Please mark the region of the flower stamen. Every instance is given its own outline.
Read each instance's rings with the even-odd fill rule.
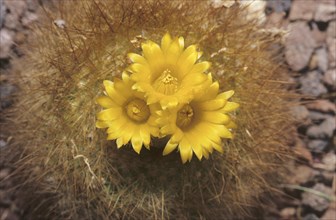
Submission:
[[[162,73],[155,81],[153,85],[157,92],[163,93],[166,95],[171,95],[177,92],[178,88],[178,80],[176,77],[172,76],[171,71],[168,69],[167,69],[162,72]]]
[[[132,120],[136,122],[142,122],[146,121],[149,117],[150,116],[150,112],[149,108],[144,100],[142,100],[137,98],[128,102],[125,107],[127,116]]]
[[[189,126],[193,120],[194,118],[194,111],[192,107],[189,105],[187,104],[183,106],[177,113],[176,125],[181,128],[185,128]]]

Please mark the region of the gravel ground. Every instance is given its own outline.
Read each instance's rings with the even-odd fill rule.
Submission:
[[[292,73],[292,80],[297,89],[306,98],[302,98],[302,105],[293,108],[293,113],[302,123],[298,124],[298,135],[294,137],[296,160],[289,163],[290,171],[287,181],[282,185],[284,196],[277,199],[276,208],[265,215],[264,219],[280,219],[327,220],[336,219],[336,203],[333,199],[336,192],[336,178],[335,174],[336,158],[335,150],[336,140],[335,134],[336,96],[336,6],[334,0],[270,0],[265,11],[267,15],[267,27],[275,27],[290,31],[285,42],[285,58],[289,69]],[[20,59],[24,55],[19,46],[25,43],[29,34],[29,25],[38,20],[38,13],[41,0],[0,0],[0,101],[0,149],[9,148],[12,137],[3,125],[5,119],[3,114],[9,110],[13,102],[12,96],[18,89],[15,85],[11,84],[8,79],[13,74],[11,62],[14,59]],[[12,184],[9,177],[13,168],[0,162],[0,220],[9,220],[24,219],[24,212],[20,208],[20,199],[6,191]]]

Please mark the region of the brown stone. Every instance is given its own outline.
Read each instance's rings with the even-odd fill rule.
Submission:
[[[334,152],[330,152],[328,153],[322,158],[322,162],[325,166],[325,170],[331,171],[335,171],[336,165],[336,156]]]
[[[26,1],[4,0],[4,2],[7,7],[10,11],[11,14],[16,14],[14,15],[19,16],[23,14],[23,13],[27,8]]]
[[[329,57],[328,56],[329,62],[329,68],[333,68],[336,67],[336,38],[328,38],[327,41]]]
[[[326,72],[328,68],[328,55],[327,51],[325,47],[320,47],[322,48],[318,48],[315,52],[315,53],[317,57],[317,65],[318,67],[322,72]]]
[[[314,54],[311,56],[310,62],[309,60],[309,64],[308,66],[310,70],[315,70],[317,68],[318,64],[317,56],[316,53],[312,53]]]
[[[294,1],[292,4],[291,10],[289,15],[289,19],[292,20],[301,20],[301,19],[309,21],[310,20],[312,20],[315,12],[316,7],[316,3],[310,0],[308,4],[307,1],[302,1],[298,0],[300,1]]]
[[[296,185],[300,185],[305,183],[313,179],[314,176],[318,174],[318,172],[313,170],[313,169],[307,166],[301,165],[297,166],[293,172],[294,173],[293,177],[290,179],[290,183]]]
[[[30,12],[26,12],[24,16],[21,20],[23,26],[27,27],[32,24],[32,23],[38,19],[38,16],[34,13]]]
[[[285,208],[280,211],[280,216],[284,219],[289,219],[295,215],[296,213],[296,209],[293,207],[287,207]]]
[[[327,38],[327,33],[324,31],[320,31],[317,24],[314,22],[311,23],[312,29],[312,35],[315,40],[318,47],[322,46],[324,45]]]
[[[302,194],[302,203],[319,212],[321,212],[325,210],[329,207],[329,201],[325,198],[319,195],[314,194],[308,191],[307,191]],[[322,193],[327,196],[328,196],[332,195],[332,189],[320,183],[316,183],[312,189],[313,190]]]
[[[306,121],[308,120],[309,112],[305,106],[299,105],[301,106],[295,106],[291,108],[291,111],[294,117],[297,121],[301,123]]]
[[[0,28],[2,28],[5,18],[5,17],[7,13],[6,11],[7,9],[3,2],[4,1],[0,1]]]
[[[4,28],[0,30],[0,59],[3,58],[1,59],[9,58],[11,49],[11,47],[13,43],[14,32],[9,30],[5,28]]]
[[[6,17],[4,24],[4,25],[6,28],[14,30],[15,29],[20,25],[19,19],[20,18],[13,14],[7,14]]]
[[[18,1],[8,0],[4,0],[4,2],[9,12],[6,16],[5,21],[5,26],[10,29],[17,29],[20,23],[19,20],[20,17],[26,9],[26,2],[24,1]]]
[[[299,79],[300,85],[301,86],[300,89],[301,93],[309,97],[317,97],[327,93],[328,91],[321,81],[323,76],[319,71],[312,71],[302,75]],[[319,62],[319,60],[316,61]],[[319,64],[318,62],[317,66]]]
[[[324,120],[321,124],[311,126],[307,129],[307,133],[308,137],[315,139],[321,139],[328,138],[332,138],[334,131],[336,127],[335,117],[333,116],[329,116],[328,118]]]
[[[335,4],[335,0],[314,0],[319,3],[325,4],[329,5],[327,4],[331,5],[334,5]]]
[[[283,27],[285,23],[284,21],[285,13],[283,12],[275,12],[271,14],[267,17],[266,24],[266,28],[279,28]]]
[[[297,157],[302,159],[305,160],[311,164],[313,160],[311,153],[306,147],[304,142],[301,139],[297,138],[296,141],[296,143],[293,150],[294,150],[294,152]]]
[[[306,105],[306,106],[308,109],[322,112],[329,113],[336,113],[336,109],[335,104],[327,100],[325,100],[319,99],[321,100],[316,100],[311,102],[307,104]]]
[[[328,38],[336,38],[336,21],[333,21],[329,22],[329,25],[327,30],[327,34]]]
[[[334,88],[336,87],[336,69],[330,69],[324,73],[323,79],[322,79],[325,84]]]
[[[331,203],[328,209],[323,215],[320,219],[321,220],[330,220],[335,219],[336,215],[336,203],[335,201]]]
[[[316,43],[308,26],[306,22],[297,22],[289,24],[290,33],[286,41],[285,50],[285,56],[288,64],[294,71],[298,71],[302,69],[307,66],[315,47],[316,47]]]
[[[314,18],[315,21],[318,21],[327,22],[331,20],[335,20],[336,18],[336,5],[322,4],[318,4],[316,10]]]

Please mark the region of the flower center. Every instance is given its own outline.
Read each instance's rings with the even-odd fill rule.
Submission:
[[[181,128],[185,128],[189,126],[191,123],[194,117],[194,112],[191,106],[187,104],[186,103],[177,113],[177,117],[176,122],[177,126]]]
[[[162,73],[154,82],[153,86],[158,92],[163,93],[167,95],[170,95],[176,93],[178,89],[178,79],[175,77],[171,75],[171,71],[168,69],[167,69],[162,72]]]
[[[140,99],[137,98],[132,100],[125,106],[126,108],[126,113],[129,118],[136,122],[142,122],[146,121],[149,117],[150,116],[150,112],[149,108],[146,103],[146,102]]]

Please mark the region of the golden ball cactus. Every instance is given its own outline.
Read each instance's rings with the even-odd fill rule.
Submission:
[[[259,204],[258,199],[261,194],[272,189],[273,175],[281,171],[282,161],[286,156],[286,138],[292,130],[292,121],[289,116],[290,95],[283,83],[280,65],[274,63],[270,49],[273,39],[259,31],[258,22],[244,19],[248,16],[246,8],[237,3],[230,7],[213,7],[205,1],[143,1],[92,0],[88,1],[58,1],[56,10],[45,9],[45,16],[35,28],[25,64],[17,80],[21,89],[15,112],[16,143],[24,152],[18,162],[17,172],[23,177],[22,190],[35,190],[39,194],[31,195],[28,216],[58,219],[62,218],[81,219],[167,219],[213,219],[247,218]],[[191,160],[193,153],[199,158],[208,160]],[[183,75],[187,69],[193,69],[192,74]],[[107,129],[107,135],[98,127]],[[143,145],[150,150],[141,149]]]

